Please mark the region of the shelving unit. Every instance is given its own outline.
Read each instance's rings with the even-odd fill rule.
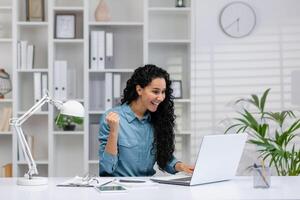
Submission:
[[[108,108],[106,104],[105,88],[107,74],[120,76],[121,82],[121,91],[123,91],[127,80],[136,68],[147,63],[152,63],[164,68],[170,73],[173,80],[182,80],[183,95],[182,99],[175,99],[175,106],[177,117],[176,140],[176,156],[181,160],[188,161],[191,135],[190,126],[190,77],[191,37],[191,1],[186,1],[186,7],[176,9],[174,0],[106,0],[111,17],[109,22],[96,22],[94,15],[99,0],[45,0],[45,22],[27,22],[25,14],[25,1],[10,0],[0,0],[0,14],[5,13],[13,31],[9,31],[6,38],[0,38],[0,65],[7,66],[6,70],[13,76],[13,95],[8,96],[6,100],[0,100],[0,108],[6,105],[12,105],[14,117],[20,116],[34,104],[34,83],[33,78],[35,73],[41,73],[48,74],[48,88],[50,95],[54,95],[54,84],[55,78],[54,65],[56,60],[67,60],[67,99],[75,99],[83,103],[86,110],[84,124],[76,127],[75,131],[62,131],[53,122],[59,111],[49,104],[47,111],[41,111],[34,114],[23,127],[26,133],[35,136],[34,153],[38,169],[41,176],[68,176],[81,175],[87,172],[97,175],[99,170],[98,143],[99,118]],[[101,69],[90,68],[90,43],[92,31],[105,31],[113,34],[113,59],[111,64]],[[0,133],[0,166],[9,162],[13,163],[14,176],[23,176],[27,167],[26,162],[18,159],[17,138],[15,134],[7,133]],[[55,15],[66,13],[76,14],[76,39],[55,39]],[[17,43],[21,39],[35,45],[35,54],[34,67],[30,69],[17,69]]]
[[[13,16],[13,3],[7,0],[5,1],[0,1],[0,60],[0,68],[3,68],[11,77],[13,79],[13,40],[14,39],[12,34],[13,32],[12,28]],[[13,163],[13,135],[10,129],[7,131],[0,131],[0,158],[1,156],[0,162],[1,172],[2,170],[3,166],[8,164]],[[13,102],[12,98],[13,98],[12,92],[8,93],[4,99],[0,99],[0,123],[4,116],[3,117],[4,108],[9,107],[13,109]],[[3,177],[5,175],[0,172],[0,177]]]
[[[148,30],[146,42],[148,57],[148,63],[154,63],[168,71],[172,80],[182,80],[182,99],[175,99],[175,102],[176,126],[175,136],[176,142],[175,156],[179,159],[189,163],[190,155],[190,142],[191,138],[190,115],[191,111],[190,100],[190,76],[191,40],[191,1],[186,1],[186,7],[180,8],[175,7],[175,2],[170,0],[163,1],[155,0],[148,0],[148,12],[146,18],[147,18]]]

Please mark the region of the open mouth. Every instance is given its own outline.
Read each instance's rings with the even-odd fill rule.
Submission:
[[[153,105],[158,106],[160,103],[161,102],[152,102]]]

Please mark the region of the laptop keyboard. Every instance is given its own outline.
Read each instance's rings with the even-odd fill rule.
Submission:
[[[185,178],[179,178],[173,179],[171,180],[178,181],[190,181],[192,177],[183,177]]]

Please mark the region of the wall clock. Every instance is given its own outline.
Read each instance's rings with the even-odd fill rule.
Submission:
[[[252,33],[256,25],[256,14],[253,8],[248,4],[244,2],[239,1],[235,1],[228,4],[221,10],[219,17],[219,24],[221,28],[222,31],[227,35],[233,38],[241,38],[247,36]]]

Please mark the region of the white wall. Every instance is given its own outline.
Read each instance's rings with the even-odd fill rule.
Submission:
[[[240,97],[246,97],[253,93],[259,94],[267,88],[272,88],[269,97],[268,109],[274,110],[288,108],[296,108],[291,103],[291,71],[300,69],[300,1],[296,0],[256,0],[246,1],[255,9],[257,16],[257,24],[252,34],[242,39],[234,39],[227,36],[220,30],[218,19],[219,13],[224,6],[231,1],[227,0],[196,0],[194,9],[195,17],[195,45],[192,62],[192,86],[191,90],[192,102],[192,108],[193,150],[193,160],[197,153],[202,136],[208,134],[224,133],[224,125],[220,122],[228,117],[233,117],[235,113],[231,102]],[[255,149],[248,144],[239,169],[239,174],[247,174],[245,167],[253,163],[257,156],[253,153]],[[299,97],[299,88],[298,91],[292,91]]]

